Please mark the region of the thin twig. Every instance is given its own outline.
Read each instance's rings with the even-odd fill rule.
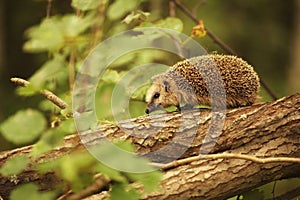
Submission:
[[[29,85],[31,83],[28,81],[20,78],[14,77],[10,79],[11,81],[12,82],[19,86],[25,87]]]
[[[69,64],[69,86],[71,92],[73,89],[74,84],[75,80],[75,51],[73,48],[70,53]]]
[[[47,7],[46,14],[46,18],[49,18],[51,15],[52,1],[53,0],[47,0]]]
[[[224,42],[212,32],[206,27],[205,28],[207,34],[210,38],[224,50],[230,54],[238,56],[238,54]],[[172,0],[177,7],[182,11],[189,17],[190,17],[197,25],[199,21],[196,16],[195,16],[182,4],[181,4],[179,0]],[[274,100],[276,100],[278,98],[261,78],[260,81],[262,86],[272,98]]]
[[[47,90],[40,90],[40,92],[39,90],[40,94],[56,105],[60,108],[63,109],[64,109],[68,106],[67,103],[66,103],[61,99],[53,93],[51,91]]]
[[[171,17],[175,17],[175,5],[173,1],[170,1],[169,4],[169,16]]]
[[[43,89],[44,90],[40,90],[39,93],[53,103],[59,107],[59,108],[64,109],[68,107],[68,104],[61,99],[53,93],[51,91]],[[12,82],[19,86],[25,87],[29,85],[31,83],[26,80],[20,78],[14,77],[10,79],[11,81]]]
[[[172,162],[166,164],[152,163],[152,165],[158,167],[163,170],[164,170],[176,167],[183,165],[188,164],[195,161],[213,159],[222,159],[226,158],[239,159],[248,160],[257,163],[261,163],[263,164],[268,163],[285,162],[296,163],[300,163],[300,158],[282,157],[276,157],[260,158],[255,156],[249,155],[240,154],[226,153],[220,153],[222,154],[217,154],[201,155],[190,157],[184,159],[176,160]]]
[[[214,34],[206,27],[205,28],[206,32],[207,30],[207,35],[212,38],[212,40],[220,46],[226,51],[234,55],[237,55],[237,53],[226,44],[219,38]],[[199,19],[195,16],[182,4],[177,0],[172,0],[179,9],[181,10],[197,24],[199,23]]]

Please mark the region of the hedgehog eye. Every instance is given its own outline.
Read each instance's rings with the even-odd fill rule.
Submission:
[[[155,93],[153,97],[154,98],[156,99],[159,98],[160,94],[161,93]]]

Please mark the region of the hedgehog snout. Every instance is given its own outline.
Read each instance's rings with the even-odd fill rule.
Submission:
[[[147,108],[146,107],[145,113],[148,114],[150,113],[150,110]]]
[[[148,114],[152,111],[151,107],[153,107],[149,104],[148,103],[145,111],[146,114]]]
[[[145,113],[148,114],[155,110],[155,106],[148,104],[146,108]]]
[[[148,104],[146,108],[145,113],[148,114],[154,111],[162,108],[162,107],[159,103],[158,105],[151,103],[152,104]]]

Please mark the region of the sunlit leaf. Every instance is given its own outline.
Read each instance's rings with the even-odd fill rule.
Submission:
[[[114,84],[110,84],[104,83],[106,84],[99,85],[97,88],[95,100],[95,106],[97,117],[100,120],[108,120],[113,121],[111,106],[111,97],[114,86]]]
[[[139,22],[147,20],[150,14],[149,12],[144,12],[139,10],[134,12],[132,12],[128,15],[126,16],[124,20],[121,21],[127,24],[129,24],[135,21],[138,21]]]
[[[110,193],[110,199],[113,200],[118,200],[122,199],[131,200],[136,200],[140,199],[140,195],[141,196],[135,189],[130,189],[129,191],[126,184],[118,183],[116,184],[114,184]]]
[[[32,200],[42,200],[40,199],[46,200],[50,200],[54,199],[55,195],[56,195],[55,192],[40,192],[38,186],[32,183],[27,183],[29,184],[22,185],[17,188],[11,192],[10,197],[11,200],[29,199]]]
[[[159,21],[153,23],[151,22],[144,22],[140,24],[140,27],[144,28],[145,27],[157,27],[171,29],[180,32],[182,32],[183,28],[183,23],[179,18],[171,17],[167,17],[169,18],[159,20]]]
[[[74,45],[74,43],[78,41],[76,37],[82,33],[96,21],[91,14],[84,17],[79,17],[74,14],[70,14],[63,17],[55,16],[43,20],[41,24],[31,28],[26,31],[26,36],[28,40],[23,47],[24,51],[35,53],[36,52],[41,52],[45,51],[56,52],[67,45]]]
[[[39,163],[36,164],[35,167],[37,169],[39,173],[43,173],[52,172],[58,169],[59,167],[59,160],[52,160],[50,161]]]
[[[40,89],[39,87],[35,87],[34,85],[30,84],[25,87],[21,87],[17,88],[16,93],[21,96],[31,96],[36,94],[39,93]]]
[[[60,25],[60,21],[58,17],[51,17],[53,18],[48,18],[42,21],[42,23],[29,29],[26,31],[26,35],[29,40],[25,43],[23,47],[24,51],[31,52],[36,53],[34,52],[52,51],[56,51],[63,47],[64,41],[63,34],[62,34]]]
[[[120,173],[120,171],[113,169],[99,162],[95,167],[94,169],[96,173],[97,172],[103,174],[107,176],[111,179],[115,181],[121,182],[125,182],[127,181],[125,177]]]
[[[43,84],[47,81],[59,78],[67,78],[68,72],[67,65],[63,56],[59,54],[55,54],[54,58],[48,61],[37,71],[34,74],[29,80],[31,84],[37,87],[40,86],[41,88]]]
[[[95,159],[87,152],[82,152],[84,153],[75,153],[68,155],[64,156],[61,160],[60,164],[61,170],[61,174],[64,179],[69,181],[71,182],[78,178],[79,175],[80,177],[80,171],[86,168],[88,169],[89,168],[95,163]]]
[[[108,9],[107,15],[110,20],[114,20],[118,19],[122,17],[127,13],[131,11],[136,8],[139,3],[139,1],[137,0],[115,0],[113,4],[112,3]]]
[[[130,101],[129,106],[130,117],[133,118],[135,118],[146,114],[145,111],[146,107],[146,103],[139,100],[136,101],[132,100],[134,101]]]
[[[149,165],[149,161],[144,158],[139,157],[132,153],[130,152],[133,152],[133,146],[130,142],[120,141],[122,142],[114,143],[104,142],[98,145],[92,146],[89,149],[90,152],[104,163],[110,167],[122,170],[123,171],[131,172],[135,172],[137,173],[143,171],[153,171],[157,170],[153,167]]]
[[[83,11],[91,10],[96,8],[100,5],[101,1],[99,0],[72,0],[72,7],[79,9]]]
[[[2,134],[7,140],[16,144],[23,144],[31,142],[40,136],[41,133],[44,129],[46,125],[46,120],[42,114],[39,111],[31,109],[26,109],[28,110],[21,110],[16,113],[6,120],[0,125],[0,129],[2,133]]]
[[[27,156],[23,155],[19,155],[10,159],[6,162],[5,163],[0,169],[0,173],[4,176],[9,176],[16,175],[22,172],[26,167],[29,164],[30,160]]]
[[[92,18],[89,15],[85,17],[79,17],[75,15],[67,15],[63,17],[61,21],[61,26],[63,33],[64,36],[67,37],[75,37],[82,33],[83,32],[96,21]]]
[[[144,86],[139,88],[135,91],[134,92],[131,97],[133,99],[143,100],[145,96],[148,89],[149,89],[150,85],[149,84]]]
[[[60,126],[58,127],[61,132],[65,135],[71,134],[75,132],[76,130],[74,122],[74,119],[73,118],[69,118],[69,119],[62,121]]]
[[[126,141],[118,141],[120,142],[115,142],[114,145],[115,145],[123,150],[130,152],[134,152],[134,147],[130,142]]]
[[[72,190],[74,191],[78,191],[90,184],[92,183],[93,179],[93,175],[91,172],[96,162],[95,158],[91,156],[88,152],[84,152],[82,153],[75,153],[68,155],[67,155],[60,159],[60,166],[59,168],[61,177],[71,183]]]
[[[182,32],[183,28],[183,23],[179,18],[169,17],[168,18],[160,20],[159,21],[155,23],[155,25],[162,28],[166,28],[174,30],[180,32]]]
[[[162,178],[162,173],[159,171],[158,170],[154,171],[145,173],[126,173],[128,177],[132,180],[136,181],[142,184],[146,194],[147,193],[154,191],[154,190],[159,188],[159,184]]]
[[[41,138],[33,147],[31,153],[32,156],[37,156],[50,150],[59,145],[62,141],[64,136],[60,130],[59,132],[59,128],[54,128],[56,129],[50,129],[44,132]]]
[[[120,78],[120,74],[117,71],[108,69],[108,71],[107,69],[101,77],[101,80],[105,81],[103,82],[112,83],[116,83],[118,82]]]
[[[136,57],[137,57],[136,53],[129,53],[131,54],[127,54],[123,56],[121,56],[113,62],[113,63],[109,66],[113,68],[115,67],[119,67],[123,68],[129,64],[131,62],[135,61]]]

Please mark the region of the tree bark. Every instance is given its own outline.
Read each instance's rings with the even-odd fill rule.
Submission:
[[[300,157],[300,94],[296,94],[273,102],[227,110],[226,117],[221,114],[214,115],[210,110],[206,109],[175,112],[163,115],[144,116],[120,122],[116,125],[110,124],[100,125],[95,132],[82,134],[80,139],[77,134],[66,137],[60,147],[42,155],[35,162],[43,162],[47,160],[54,159],[78,149],[83,149],[82,140],[86,145],[100,141],[104,136],[110,139],[119,138],[130,141],[135,145],[137,154],[145,156],[153,162],[165,163],[180,158],[185,158],[196,155],[200,152],[219,153],[223,152],[253,155],[259,157],[276,157],[280,156],[291,157]],[[275,180],[293,177],[300,177],[300,164],[294,163],[273,163],[261,164],[239,159],[217,159],[213,160],[200,160],[172,168],[165,171],[163,180],[161,184],[161,190],[143,197],[145,199],[224,199]],[[0,177],[0,195],[6,199],[10,191],[20,184],[28,182],[36,182],[40,184],[42,189],[51,189],[60,181],[53,172],[45,175],[40,175],[29,166],[25,171],[15,177]],[[0,153],[0,166],[13,156],[23,154],[28,155],[32,147],[30,146]],[[225,120],[220,137],[216,137],[216,131],[213,116],[217,121],[224,117]],[[217,142],[213,146],[211,140],[204,139],[209,130],[213,139]]]

